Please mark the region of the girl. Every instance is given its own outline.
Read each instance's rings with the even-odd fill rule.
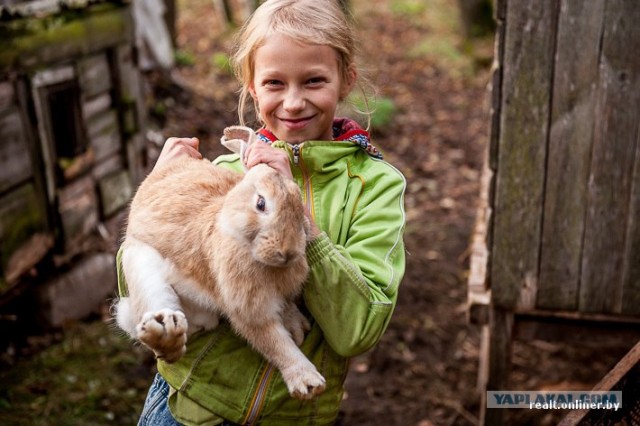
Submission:
[[[236,154],[222,156],[213,161],[216,165],[242,171],[242,163],[249,168],[264,162],[299,184],[313,226],[312,237],[306,248],[310,271],[304,290],[304,309],[313,326],[300,347],[327,380],[326,391],[309,402],[292,399],[277,370],[268,364],[224,323],[213,331],[194,335],[187,345],[187,353],[175,364],[158,363],[159,372],[149,392],[140,425],[233,425],[331,425],[337,417],[350,357],[363,353],[377,343],[390,320],[405,267],[403,196],[406,183],[401,173],[381,159],[381,155],[369,142],[368,133],[351,120],[335,118],[336,109],[356,84],[357,72],[354,62],[354,37],[348,21],[336,0],[269,0],[260,6],[240,31],[234,61],[236,73],[242,85],[239,114],[243,124],[246,104],[252,100],[259,121],[263,126],[258,133],[263,143],[254,143],[241,160]],[[197,138],[169,138],[157,163],[185,155],[200,158]]]

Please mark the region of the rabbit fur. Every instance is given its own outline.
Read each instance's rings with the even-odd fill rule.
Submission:
[[[305,250],[309,228],[298,186],[266,165],[256,165],[243,175],[214,165],[208,161],[189,158],[181,158],[153,170],[140,186],[131,204],[125,238],[122,245],[122,266],[129,292],[128,297],[121,297],[115,305],[117,323],[124,331],[150,348],[158,358],[174,363],[185,353],[187,337],[196,331],[217,327],[220,315],[227,318],[232,327],[280,371],[291,395],[300,399],[310,399],[324,390],[325,380],[298,347],[310,325],[295,303],[308,273]],[[236,126],[225,130],[224,145],[237,152],[253,141],[253,130]]]

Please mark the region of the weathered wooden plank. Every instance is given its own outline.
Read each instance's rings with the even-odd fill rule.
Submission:
[[[140,133],[136,133],[126,142],[127,165],[134,185],[136,186],[143,180],[146,175],[146,158],[144,149],[145,137]]]
[[[117,285],[115,262],[114,255],[107,253],[99,253],[83,257],[74,264],[74,268],[39,287],[37,293],[41,308],[41,316],[51,326],[60,327],[71,320],[76,320],[87,317],[91,312],[99,312],[105,300],[113,296]]]
[[[550,342],[562,342],[568,345],[579,345],[587,341],[591,344],[598,344],[604,347],[617,344],[621,342],[632,342],[640,339],[640,318],[615,316],[604,314],[587,314],[574,311],[544,310],[530,310],[521,314],[516,311],[515,316],[513,335],[514,340],[529,341],[540,340]]]
[[[507,4],[506,19],[505,46],[503,65],[502,98],[494,216],[491,272],[492,299],[495,306],[512,309],[518,303],[522,287],[529,286],[528,294],[533,295],[538,277],[538,267],[547,135],[548,131],[550,95],[558,1],[532,2],[524,0],[515,0]]]
[[[20,112],[15,108],[7,114],[0,115],[0,149],[0,193],[15,185],[22,183],[32,176],[32,167],[27,140],[21,119]]]
[[[84,119],[88,120],[110,109],[112,105],[112,99],[110,94],[106,93],[84,101],[82,105],[82,114]]]
[[[94,229],[98,221],[98,203],[96,195],[95,183],[90,175],[89,175],[60,189],[58,195],[58,211],[61,219],[65,243],[68,247],[73,244],[80,238],[84,237]]]
[[[43,158],[44,152],[37,140],[38,127],[33,122],[34,118],[30,112],[29,106],[33,101],[32,93],[29,82],[27,78],[20,78],[15,82],[16,104],[20,110],[22,123],[29,123],[24,126],[25,137],[27,141],[27,145],[32,162],[33,184],[35,189],[36,197],[39,201],[41,205],[41,210],[44,212],[49,210],[46,176],[47,172],[43,166],[44,162]],[[51,215],[47,215],[46,222],[46,229],[48,233],[54,234]]]
[[[633,175],[632,192],[630,204],[630,210],[627,237],[627,249],[624,256],[625,260],[622,301],[622,313],[640,315],[640,120],[636,132],[636,148],[635,163]]]
[[[123,170],[107,176],[98,182],[103,217],[109,217],[125,206],[131,198],[133,194],[133,188],[130,177],[127,171]]]
[[[2,81],[0,84],[0,113],[14,106],[15,102],[15,93],[14,88],[11,82],[7,81]]]
[[[505,6],[506,0],[497,0],[496,5],[496,33],[494,43],[494,59],[492,65],[491,87],[490,130],[488,145],[488,166],[493,173],[497,170],[498,152],[498,145],[500,130],[501,104],[502,94],[502,76],[504,64],[505,15],[504,15],[506,8]],[[489,199],[493,202],[493,190]]]
[[[467,302],[469,307],[468,312],[468,318],[471,324],[487,324],[489,320],[490,296],[490,292],[488,286],[488,274],[489,256],[487,236],[491,219],[491,211],[488,201],[490,184],[493,179],[493,174],[489,167],[486,157],[482,171],[480,183],[480,193],[478,201],[477,214],[475,226],[471,237]]]
[[[102,162],[95,164],[91,172],[92,176],[93,176],[95,181],[99,181],[106,176],[124,168],[124,162],[122,157],[119,153],[106,158]]]
[[[622,410],[612,412],[608,410],[572,410],[557,426],[594,425],[628,425],[637,425],[640,406],[640,358],[640,342],[638,342],[592,390],[597,391],[622,391]]]
[[[95,159],[97,162],[101,161],[120,150],[122,146],[121,137],[115,111],[111,110],[107,110],[97,114],[88,123],[88,135],[91,146],[94,152]]]
[[[142,125],[145,116],[143,86],[140,82],[141,80],[140,74],[133,61],[133,53],[131,47],[127,45],[123,45],[116,48],[116,68],[118,69],[119,89],[119,93],[120,103],[126,106],[135,105],[136,117],[138,126]]]
[[[505,410],[501,409],[486,409],[486,391],[496,391],[509,389],[509,376],[511,368],[511,353],[514,322],[514,314],[509,311],[493,308],[490,317],[490,325],[483,327],[481,354],[479,373],[479,386],[482,390],[481,412],[479,425],[503,425]]]
[[[79,61],[77,65],[78,69],[78,77],[85,99],[90,98],[110,90],[112,86],[111,70],[105,53],[101,53]]]
[[[22,276],[41,261],[54,245],[54,238],[52,234],[41,232],[36,232],[28,237],[11,255],[7,262],[5,275],[7,283],[13,284]]]
[[[0,264],[7,280],[7,273],[11,272],[8,267],[13,254],[29,241],[32,235],[46,231],[46,213],[42,208],[42,203],[38,200],[36,191],[32,183],[28,183],[4,195],[0,200]],[[15,278],[13,275],[9,278]]]
[[[548,154],[539,283],[536,306],[540,308],[573,309],[577,308],[585,212],[587,207],[587,189],[593,137],[593,117],[598,71],[599,51],[605,0],[584,1],[580,0],[562,0],[559,17],[553,92]]]
[[[51,124],[51,115],[47,103],[47,86],[75,79],[75,69],[71,66],[65,65],[39,71],[31,79],[31,87],[35,112],[36,112],[38,132],[41,146],[40,146],[44,168],[44,179],[47,195],[50,202],[54,203],[55,193],[56,170],[57,166],[55,163],[56,157],[55,142],[53,139],[53,130]]]
[[[589,207],[587,213],[582,264],[582,277],[579,300],[579,311],[619,313],[622,309],[624,256],[634,160],[636,151],[638,120],[640,116],[640,45],[640,9],[636,1],[630,0],[606,1],[603,34],[599,71],[599,88],[595,113],[594,142],[591,172],[589,183]]]

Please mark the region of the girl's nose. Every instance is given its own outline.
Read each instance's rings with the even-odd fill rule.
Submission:
[[[291,112],[302,111],[305,107],[305,100],[300,90],[293,89],[288,91],[286,95],[283,103],[283,107],[286,111]]]

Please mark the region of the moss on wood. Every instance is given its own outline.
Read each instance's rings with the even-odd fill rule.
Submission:
[[[35,190],[32,184],[28,184],[2,198],[1,202],[3,207],[0,208],[0,265],[4,270],[12,254],[32,235],[45,229],[45,218],[39,202],[38,201]]]
[[[129,9],[110,4],[100,4],[81,11],[65,11],[58,15],[41,18],[31,18],[0,24],[0,72],[6,72],[18,68],[35,70],[46,64],[60,60],[72,55],[85,55],[110,45],[131,39],[133,30]]]

